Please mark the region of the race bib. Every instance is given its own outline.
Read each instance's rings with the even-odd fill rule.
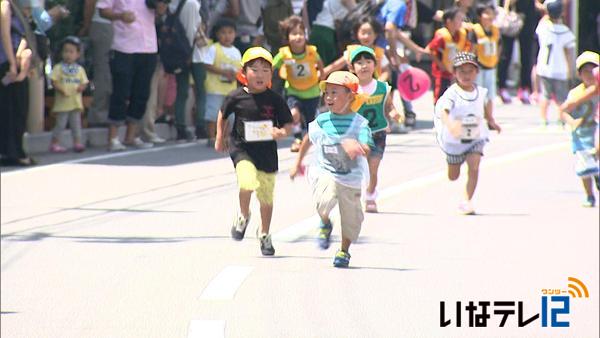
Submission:
[[[264,120],[260,121],[244,121],[244,133],[246,142],[251,142],[268,141],[273,140],[272,132],[273,124],[272,120]]]
[[[293,77],[296,78],[302,78],[309,77],[310,75],[310,65],[307,63],[301,63],[295,62],[292,67],[293,71]]]
[[[462,124],[462,128],[461,141],[465,142],[469,142],[480,137],[480,131],[479,120],[476,116],[472,115],[468,115],[463,117],[461,122]]]
[[[330,166],[329,170],[334,173],[344,175],[350,173],[352,168],[357,167],[357,159],[351,160],[342,147],[341,144],[337,144],[333,145],[322,145],[323,156],[325,160]]]

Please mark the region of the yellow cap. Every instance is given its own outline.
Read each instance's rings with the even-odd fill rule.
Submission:
[[[245,64],[253,60],[260,58],[264,59],[270,63],[271,65],[273,61],[271,53],[262,47],[252,47],[248,49],[247,49],[243,55],[241,61],[241,65],[243,68]]]
[[[357,77],[353,74],[347,71],[335,71],[330,74],[327,79],[319,83],[319,87],[321,91],[325,91],[326,83],[334,84],[343,86],[347,88],[352,92],[356,94],[358,90],[359,81]]]
[[[598,53],[590,51],[586,51],[577,57],[576,62],[576,69],[578,70],[584,65],[588,63],[591,63],[597,66],[599,65],[599,57],[600,57]]]

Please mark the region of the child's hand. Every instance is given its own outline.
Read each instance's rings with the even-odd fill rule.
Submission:
[[[398,123],[403,123],[405,118],[404,114],[401,114],[399,113],[395,110],[391,111],[389,117]]]
[[[305,172],[305,166],[300,163],[290,169],[290,171],[289,175],[291,180],[294,180],[295,177],[299,175],[299,176],[303,176]]]
[[[274,140],[275,140],[286,137],[287,135],[287,133],[285,129],[281,128],[273,127],[271,131],[272,136]]]
[[[462,133],[462,124],[460,120],[457,120],[449,119],[447,123],[447,127],[451,135],[456,138],[460,138]]]
[[[226,142],[221,138],[217,138],[215,141],[215,143],[214,147],[216,151],[222,153],[226,151],[228,147]]]
[[[366,155],[365,151],[362,146],[357,140],[353,139],[346,139],[342,141],[342,147],[349,157],[353,160],[359,156],[364,156]]]
[[[77,87],[77,92],[80,93],[84,91],[86,89],[87,85],[88,84],[82,84]]]
[[[120,14],[120,20],[127,24],[129,24],[135,21],[136,19],[135,13],[130,11],[126,11]]]
[[[227,82],[231,82],[235,81],[236,77],[236,73],[234,70],[230,69],[226,69],[224,70],[223,71],[223,76],[229,81]]]
[[[488,123],[488,128],[491,130],[496,130],[499,134],[501,131],[501,127],[494,121],[496,120],[489,120]]]

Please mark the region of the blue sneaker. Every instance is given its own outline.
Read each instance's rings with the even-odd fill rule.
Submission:
[[[333,263],[334,267],[342,268],[346,268],[349,266],[349,262],[351,257],[350,254],[345,252],[341,250],[338,250],[334,258],[334,262]]]
[[[320,248],[324,250],[328,249],[330,245],[330,238],[332,230],[332,226],[331,223],[325,224],[321,221],[320,224],[320,228],[318,238],[318,243]]]

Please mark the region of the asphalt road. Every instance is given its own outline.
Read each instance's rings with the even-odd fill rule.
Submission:
[[[486,146],[475,201],[477,216],[460,216],[456,211],[466,181],[450,182],[445,178],[445,158],[437,146],[431,129],[431,103],[426,97],[418,102],[419,128],[406,135],[390,135],[380,174],[380,214],[367,214],[358,243],[351,247],[351,269],[332,268],[333,255],[339,244],[339,226],[335,227],[332,247],[325,251],[318,250],[314,238],[317,224],[306,180],[290,181],[287,175],[295,157],[282,145],[272,228],[276,256],[262,258],[254,233],[259,220],[256,200],[251,204],[255,216],[243,242],[234,242],[228,234],[237,204],[237,187],[230,159],[199,144],[169,144],[160,148],[114,154],[95,149],[82,155],[39,155],[43,166],[22,170],[1,169],[1,337],[444,337],[599,337],[599,208],[582,208],[583,190],[574,172],[568,132],[556,126],[543,130],[537,126],[537,108],[528,105],[497,106],[497,119],[506,129]],[[469,327],[471,313],[481,326],[484,310],[490,315],[484,327]],[[519,312],[524,320],[539,314],[530,324],[519,328]],[[456,304],[461,301],[461,327],[457,327]],[[504,327],[499,327],[505,310],[512,310]],[[582,287],[567,278],[575,277],[587,287],[588,298]],[[475,310],[467,309],[469,300],[477,306]],[[577,288],[583,296],[568,294]],[[441,327],[441,322],[451,319],[449,326]],[[570,309],[559,312],[567,301]],[[479,302],[491,302],[485,310]],[[570,327],[551,327],[566,322]],[[560,298],[550,298],[555,289]],[[546,296],[546,312],[541,304]]]

